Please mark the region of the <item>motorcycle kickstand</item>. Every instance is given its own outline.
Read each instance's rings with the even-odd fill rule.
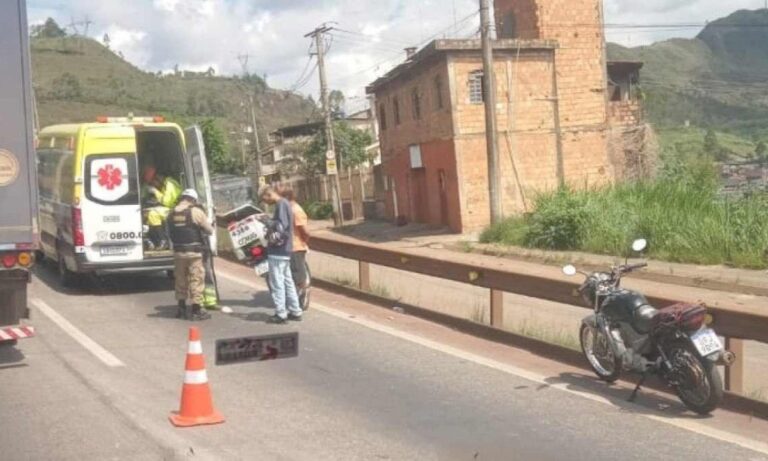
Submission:
[[[642,375],[639,382],[638,383],[628,400],[630,402],[634,403],[641,388],[650,373],[650,370],[646,370]]]

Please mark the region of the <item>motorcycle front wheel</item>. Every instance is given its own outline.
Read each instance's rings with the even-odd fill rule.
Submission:
[[[615,382],[619,377],[621,373],[621,359],[614,354],[608,338],[603,334],[594,328],[586,324],[582,324],[580,332],[580,341],[583,354],[587,359],[592,369],[600,379],[609,383]]]
[[[679,343],[671,346],[668,355],[673,367],[672,375],[675,379],[675,389],[679,397],[687,408],[701,415],[707,415],[716,409],[723,397],[723,382],[715,363],[700,356],[690,344]]]

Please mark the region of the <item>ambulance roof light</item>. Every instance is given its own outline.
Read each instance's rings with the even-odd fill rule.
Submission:
[[[165,118],[161,116],[134,117],[132,113],[127,117],[118,117],[98,116],[96,119],[97,123],[165,123]]]

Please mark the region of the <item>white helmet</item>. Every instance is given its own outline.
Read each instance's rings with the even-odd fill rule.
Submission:
[[[199,201],[199,196],[196,190],[190,188],[183,191],[181,195],[183,197],[194,199],[195,201]]]

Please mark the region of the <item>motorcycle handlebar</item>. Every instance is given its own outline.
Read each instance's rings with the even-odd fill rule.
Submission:
[[[621,268],[621,272],[630,272],[644,268],[648,266],[648,263],[643,262],[643,263],[632,264],[623,266]]]

